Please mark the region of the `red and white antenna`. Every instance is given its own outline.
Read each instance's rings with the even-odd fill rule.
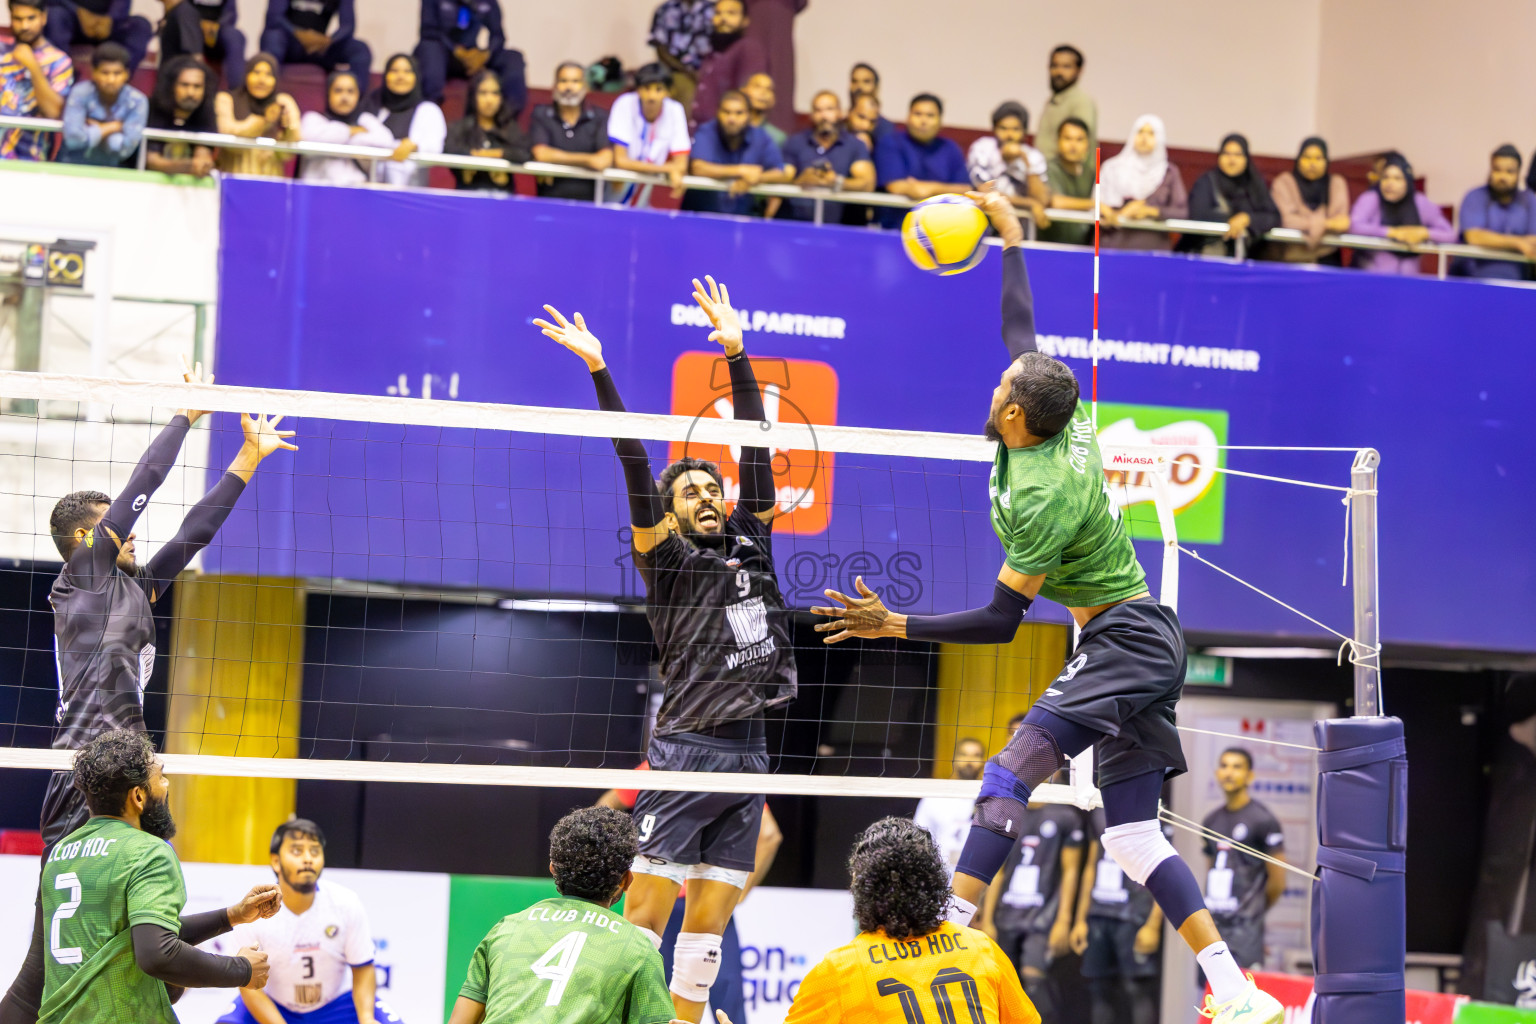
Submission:
[[[1097,433],[1098,370],[1100,284],[1100,211],[1101,207],[1100,192],[1100,148],[1095,146],[1093,287],[1093,318],[1090,351],[1092,363],[1091,390],[1091,421]]]

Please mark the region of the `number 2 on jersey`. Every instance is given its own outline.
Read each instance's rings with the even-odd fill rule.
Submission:
[[[56,876],[55,889],[71,889],[71,898],[59,906],[52,917],[50,932],[50,951],[55,960],[61,965],[78,964],[83,960],[82,949],[78,947],[61,947],[60,926],[63,921],[73,917],[82,901],[83,887],[76,873],[68,872]]]
[[[552,982],[545,1002],[545,1006],[558,1006],[575,968],[587,937],[587,932],[573,931],[564,936],[552,946],[530,968],[538,978]]]
[[[934,977],[929,986],[940,1024],[960,1024],[950,995],[949,986],[958,984],[967,1010],[970,1024],[986,1024],[978,985],[970,975],[954,967],[941,969]],[[876,992],[882,996],[897,995],[906,1024],[927,1024],[917,994],[913,988],[894,978],[885,978],[876,983]]]

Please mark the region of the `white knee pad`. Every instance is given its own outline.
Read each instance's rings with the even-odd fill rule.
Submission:
[[[721,967],[723,935],[718,934],[682,932],[677,937],[674,952],[674,966],[669,988],[673,994],[693,1002],[706,1002]]]
[[[1166,859],[1179,856],[1163,834],[1159,821],[1147,820],[1109,827],[1103,833],[1101,843],[1105,851],[1129,878],[1143,885],[1158,865]]]
[[[641,874],[659,876],[679,885],[684,884],[691,866],[639,853],[633,860],[631,869],[637,876]]]
[[[725,868],[702,863],[688,867],[686,877],[690,880],[703,880],[718,881],[739,888],[744,888],[751,875],[749,871]]]

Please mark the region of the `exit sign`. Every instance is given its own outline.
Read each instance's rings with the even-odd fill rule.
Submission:
[[[1233,678],[1233,659],[1229,657],[1217,657],[1200,654],[1189,654],[1185,682],[1189,685],[1198,685],[1231,687]]]

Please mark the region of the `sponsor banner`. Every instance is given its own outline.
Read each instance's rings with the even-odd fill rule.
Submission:
[[[749,1024],[781,1024],[805,974],[831,950],[851,940],[856,935],[851,894],[845,890],[823,890],[758,887],[733,913],[741,944],[744,996]]]
[[[1148,445],[1169,446],[1169,489],[1179,542],[1217,544],[1222,542],[1225,484],[1225,475],[1217,471],[1224,463],[1221,446],[1227,443],[1228,415],[1225,411],[1130,405],[1103,401],[1098,406],[1098,435],[1102,445]],[[1119,465],[1113,456],[1105,454],[1105,471],[1112,499],[1124,510],[1127,527],[1133,539],[1161,539],[1153,505],[1154,497],[1147,469]]]

